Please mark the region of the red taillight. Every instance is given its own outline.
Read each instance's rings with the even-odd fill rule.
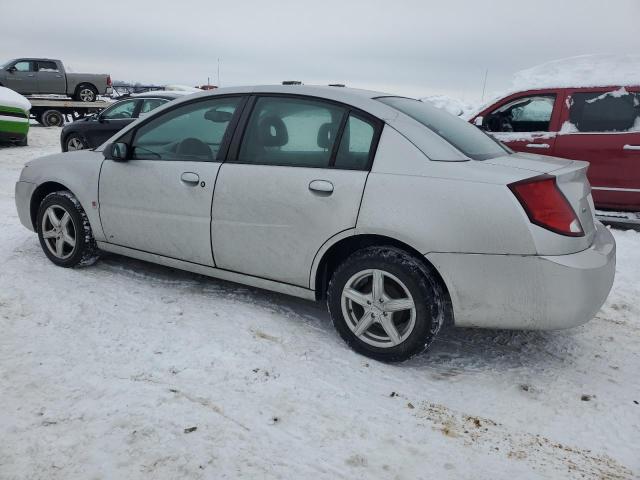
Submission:
[[[107,78],[107,85],[108,87],[112,86],[112,81],[110,75],[108,75]]]
[[[532,223],[562,235],[577,237],[584,235],[582,227],[572,207],[558,187],[554,176],[546,175],[536,177],[513,183],[508,186],[519,201]]]

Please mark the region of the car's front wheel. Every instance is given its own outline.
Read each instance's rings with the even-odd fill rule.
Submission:
[[[98,259],[98,251],[87,215],[75,196],[67,191],[59,191],[48,194],[42,201],[39,208],[37,218],[37,230],[41,246],[45,254],[54,264],[64,267],[72,267],[90,265]]]
[[[432,272],[420,261],[401,249],[388,246],[365,248],[354,253],[335,270],[329,284],[327,300],[333,322],[340,335],[357,352],[381,361],[404,361],[428,347],[441,327],[445,314],[445,302],[443,290]]]
[[[64,151],[72,151],[81,150],[89,148],[89,146],[85,140],[81,136],[77,134],[71,134],[67,136],[64,142]]]

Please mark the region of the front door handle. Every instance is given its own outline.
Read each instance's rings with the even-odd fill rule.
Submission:
[[[525,147],[530,148],[546,149],[550,148],[550,145],[546,143],[539,143],[541,144],[534,143],[530,143],[525,145],[527,146]]]
[[[181,176],[181,181],[187,184],[194,186],[198,185],[199,181],[199,175],[193,172],[183,172]]]
[[[640,145],[633,145],[627,144],[623,146],[623,150],[633,150],[640,151]]]
[[[309,183],[309,189],[313,192],[321,193],[322,194],[329,195],[333,192],[334,188],[333,184],[329,181],[325,180],[314,180]]]

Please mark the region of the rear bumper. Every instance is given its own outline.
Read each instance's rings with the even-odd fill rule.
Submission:
[[[31,218],[30,206],[33,193],[37,186],[36,184],[22,181],[17,181],[15,188],[15,201],[18,214],[20,220],[23,225],[30,230],[34,232],[34,227]]]
[[[515,329],[561,329],[580,325],[592,319],[606,299],[612,286],[615,272],[615,241],[611,233],[600,223],[596,221],[597,231],[592,246],[585,250],[574,254],[555,256],[533,256],[432,253],[425,256],[440,272],[449,290],[453,306],[455,326]]]

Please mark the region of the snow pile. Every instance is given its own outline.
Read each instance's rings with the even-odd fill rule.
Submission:
[[[420,99],[421,101],[430,103],[437,108],[442,109],[456,116],[460,116],[472,110],[473,106],[469,105],[458,99],[444,95],[432,95]]]
[[[512,90],[517,91],[542,88],[613,86],[623,85],[630,86],[640,85],[640,55],[635,54],[623,55],[584,55],[551,61],[516,73],[512,85]]]
[[[202,92],[202,90],[198,88],[188,86],[184,85],[180,85],[176,84],[177,85],[168,85],[163,88],[167,91],[177,92],[181,92],[194,93]]]
[[[5,87],[0,87],[0,105],[7,107],[19,108],[28,112],[31,108],[31,104],[26,98],[14,91]]]

